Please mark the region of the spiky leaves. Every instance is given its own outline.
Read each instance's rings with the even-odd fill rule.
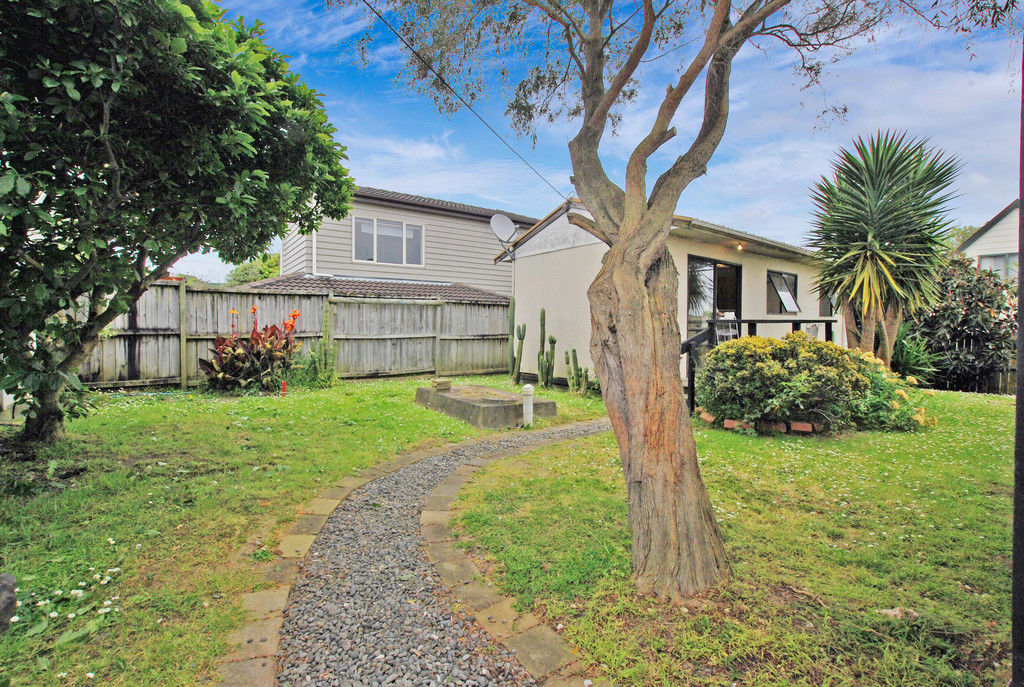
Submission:
[[[897,325],[903,313],[913,313],[934,301],[938,274],[943,261],[949,224],[945,213],[953,196],[949,190],[961,167],[959,160],[929,146],[925,139],[911,139],[903,132],[880,132],[866,140],[858,137],[851,150],[841,148],[833,164],[832,178],[823,177],[811,193],[815,208],[811,247],[816,249],[819,271],[817,290],[851,309],[863,335],[854,344],[888,359],[887,336],[875,346],[875,325],[880,322]]]

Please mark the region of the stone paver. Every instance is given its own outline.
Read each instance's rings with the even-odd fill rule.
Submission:
[[[315,535],[309,534],[290,534],[283,537],[279,546],[281,552],[281,556],[285,558],[300,558],[304,557],[315,540]]]
[[[280,640],[280,631],[283,621],[281,615],[274,615],[248,625],[233,634],[230,639],[232,643],[238,645],[235,650],[230,653],[226,659],[229,662],[241,661],[255,658],[272,657],[277,651]]]
[[[325,515],[330,515],[334,510],[341,503],[341,499],[319,498],[314,498],[305,506],[301,509],[304,514]]]
[[[570,647],[556,632],[546,625],[538,625],[528,630],[501,640],[505,645],[514,651],[518,659],[530,673],[534,675],[545,676],[570,662],[573,656]]]
[[[327,520],[327,515],[319,515],[311,514],[301,516],[295,521],[289,529],[290,534],[301,534],[317,535]]]
[[[290,585],[281,585],[276,587],[248,593],[242,596],[242,604],[254,617],[261,618],[281,613],[285,607],[290,589]]]
[[[275,685],[276,664],[272,657],[265,657],[221,664],[219,670],[222,680],[218,683],[218,687],[255,687],[261,685]]]

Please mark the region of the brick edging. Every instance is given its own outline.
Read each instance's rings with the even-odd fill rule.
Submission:
[[[299,563],[306,555],[333,511],[355,491],[369,482],[438,454],[457,449],[466,449],[501,439],[531,434],[527,429],[514,432],[494,433],[432,448],[410,451],[364,469],[324,489],[299,510],[303,513],[292,525],[275,550],[279,557],[262,566],[258,574],[259,581],[272,583],[271,587],[241,595],[241,603],[250,613],[250,622],[232,635],[229,640],[234,649],[221,660],[217,671],[223,680],[219,683],[222,687],[271,687],[276,685],[277,664],[276,655],[280,642],[280,631],[283,626],[283,614],[299,571]],[[542,441],[506,453],[510,455],[554,442]],[[603,422],[598,420],[565,425],[558,429]]]
[[[478,457],[457,468],[425,497],[420,522],[420,531],[426,554],[441,578],[460,602],[468,607],[477,623],[514,654],[530,675],[545,687],[580,687],[586,685],[611,685],[605,680],[590,681],[584,677],[585,666],[575,659],[573,648],[553,629],[531,613],[521,614],[515,611],[513,598],[499,594],[488,584],[483,583],[480,571],[465,553],[454,546],[450,522],[455,513],[450,505],[476,471],[495,461],[542,447],[574,440],[593,434],[610,430],[605,421],[587,421],[576,425],[594,424],[594,431],[570,438],[563,437],[498,452],[486,457]]]

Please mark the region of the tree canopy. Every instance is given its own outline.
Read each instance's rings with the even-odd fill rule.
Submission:
[[[228,262],[241,263],[263,252],[272,239],[283,235],[290,222],[306,233],[316,228],[324,215],[345,216],[353,186],[318,94],[291,72],[284,56],[263,43],[261,26],[225,21],[220,7],[203,0],[21,0],[0,5],[0,105],[4,110],[0,139],[0,305],[5,317],[0,343],[4,372],[0,386],[30,404],[28,428],[59,425],[64,412],[59,397],[66,386],[77,388],[76,371],[100,331],[129,306],[178,259],[189,253],[215,250]]]
[[[239,285],[254,281],[280,276],[280,253],[266,253],[250,261],[238,265],[228,273],[225,282],[229,285]]]

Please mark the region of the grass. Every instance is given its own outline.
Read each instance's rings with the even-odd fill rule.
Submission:
[[[990,685],[1007,683],[1009,651],[1013,398],[940,392],[926,401],[939,426],[912,434],[858,433],[826,438],[761,438],[696,426],[696,437],[703,471],[733,565],[733,576],[681,609],[635,594],[630,582],[627,512],[616,446],[611,434],[576,440],[491,464],[462,491],[456,526],[490,575],[525,608],[531,608],[559,624],[594,673],[631,685]],[[902,607],[921,615],[893,618],[878,612]]]
[[[481,435],[481,431],[415,404],[411,399],[422,378],[344,382],[324,391],[295,390],[284,397],[274,395],[227,397],[201,393],[165,392],[96,395],[97,407],[87,418],[71,422],[67,439],[38,452],[33,462],[0,461],[0,569],[19,578],[19,619],[0,643],[0,684],[27,685],[111,684],[118,685],[191,685],[212,678],[219,658],[227,652],[230,632],[246,622],[237,596],[257,587],[255,571],[260,563],[273,558],[272,550],[300,507],[326,485],[403,450]],[[602,415],[600,399],[581,399],[559,391],[538,390],[538,395],[559,401],[560,418],[538,422],[541,426]],[[504,376],[455,379],[511,389]]]

